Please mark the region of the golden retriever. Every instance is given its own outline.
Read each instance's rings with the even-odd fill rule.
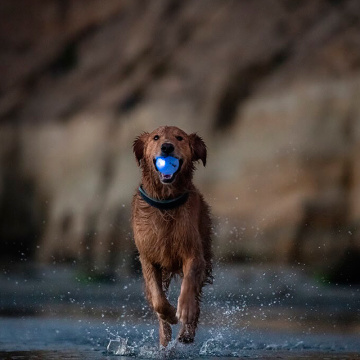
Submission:
[[[143,133],[134,140],[133,149],[137,161],[142,171],[141,185],[134,195],[132,205],[132,223],[134,238],[139,254],[146,290],[147,299],[158,316],[160,327],[159,332],[161,345],[165,347],[171,339],[172,333],[170,324],[176,324],[179,320],[182,324],[177,339],[183,343],[190,343],[194,341],[195,333],[200,313],[199,303],[203,286],[207,283],[212,283],[211,223],[208,206],[203,197],[193,184],[192,179],[195,168],[194,163],[200,159],[205,167],[207,151],[204,141],[196,134],[187,134],[179,128],[172,126],[162,126],[150,133]],[[155,159],[159,156],[171,156],[179,160],[179,168],[173,175],[164,175],[158,171],[155,165]],[[176,273],[182,277],[182,283],[176,309],[169,302],[166,295],[171,279]]]

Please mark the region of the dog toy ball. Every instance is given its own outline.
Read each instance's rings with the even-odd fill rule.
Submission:
[[[157,157],[155,163],[157,170],[161,172],[162,174],[169,175],[173,174],[178,170],[179,166],[179,160],[176,158],[169,156],[167,157]]]

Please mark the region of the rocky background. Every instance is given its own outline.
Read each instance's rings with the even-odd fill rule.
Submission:
[[[131,196],[139,181],[139,174],[131,149],[133,139],[138,134],[164,124],[179,126],[188,132],[198,132],[208,144],[209,156],[206,170],[199,165],[195,180],[212,207],[214,218],[214,249],[217,261],[242,261],[269,262],[301,266],[339,282],[359,282],[360,240],[360,33],[360,2],[356,0],[196,0],[105,0],[2,0],[0,6],[0,254],[3,264],[30,261],[44,263],[79,262],[87,272],[104,276],[129,269],[135,256],[129,223]]]

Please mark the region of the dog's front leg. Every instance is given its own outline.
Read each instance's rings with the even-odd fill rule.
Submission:
[[[178,301],[177,313],[176,315],[183,325],[178,338],[182,342],[192,342],[195,335],[195,331],[200,313],[199,303],[199,299],[204,281],[205,277],[205,260],[197,258],[193,258],[183,263],[183,272],[184,276]]]
[[[158,314],[159,318],[171,324],[177,324],[176,310],[168,301],[162,288],[162,276],[161,269],[145,259],[140,256],[140,260],[142,265],[142,269],[145,282],[146,294],[150,304],[156,312]]]

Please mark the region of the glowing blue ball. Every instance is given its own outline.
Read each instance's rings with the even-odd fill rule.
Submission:
[[[179,160],[176,158],[169,156],[167,157],[157,157],[155,163],[157,170],[161,172],[162,174],[169,175],[173,174],[178,170],[179,166]]]

